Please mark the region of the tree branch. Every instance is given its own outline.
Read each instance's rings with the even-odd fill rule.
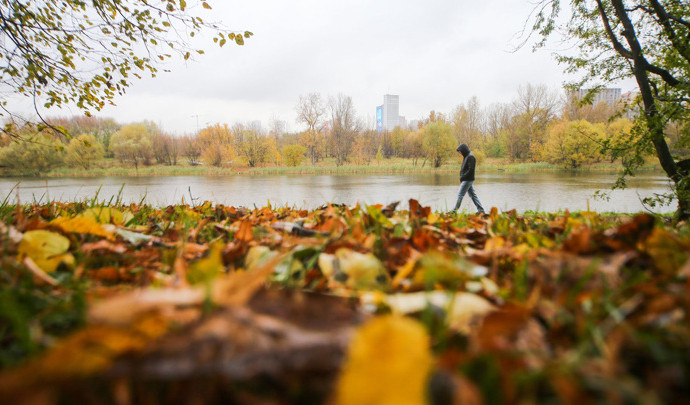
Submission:
[[[663,27],[668,38],[674,47],[678,52],[686,61],[690,62],[690,51],[687,45],[679,41],[677,34],[670,22],[670,17],[663,6],[656,0],[649,0],[653,9],[659,20],[659,22]]]
[[[607,34],[614,48],[619,54],[625,58],[629,59],[633,59],[633,55],[631,51],[627,49],[619,42],[612,29],[608,15],[603,5],[601,0],[596,0],[599,11],[601,17]]]

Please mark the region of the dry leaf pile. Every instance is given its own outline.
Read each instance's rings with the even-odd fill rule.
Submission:
[[[216,205],[153,207],[145,205],[101,206],[78,203],[15,206],[0,212],[0,244],[3,250],[0,275],[0,402],[21,404],[294,403],[370,404],[517,403],[529,402],[686,403],[690,400],[690,230],[682,225],[673,228],[651,216],[604,216],[593,213],[518,215],[515,211],[482,216],[441,214],[410,199],[407,211],[392,206],[325,206],[312,211],[267,207],[252,210]]]

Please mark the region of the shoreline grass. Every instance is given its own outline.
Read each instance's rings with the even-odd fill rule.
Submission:
[[[194,166],[183,164],[172,166],[155,165],[136,168],[116,166],[112,162],[104,161],[100,166],[88,169],[60,167],[49,171],[39,177],[57,178],[64,177],[100,177],[117,176],[128,177],[151,176],[190,176],[279,175],[318,175],[341,174],[387,174],[446,173],[459,172],[462,163],[454,160],[436,169],[419,161],[415,164],[409,159],[391,159],[381,163],[375,162],[368,164],[350,164],[339,166],[329,161],[320,162],[317,166],[305,165],[293,167],[280,166],[248,167],[215,167],[202,165]],[[541,172],[582,173],[619,173],[622,169],[620,163],[599,163],[574,169],[570,169],[544,162],[512,163],[498,159],[488,159],[478,164],[478,170],[491,173],[496,172],[518,173]],[[0,172],[0,177],[37,177],[34,173],[8,172]],[[658,164],[650,162],[637,170],[643,172],[660,171]]]

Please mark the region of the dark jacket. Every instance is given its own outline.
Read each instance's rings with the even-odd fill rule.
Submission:
[[[456,150],[460,152],[464,156],[463,162],[460,173],[460,181],[475,181],[475,171],[476,159],[474,155],[470,152],[469,147],[465,144],[460,144]]]

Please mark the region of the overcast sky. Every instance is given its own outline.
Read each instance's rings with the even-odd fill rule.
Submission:
[[[296,122],[295,107],[300,96],[315,91],[326,97],[342,93],[352,97],[358,115],[372,123],[376,106],[382,104],[384,94],[400,95],[400,114],[410,120],[428,116],[430,109],[445,113],[476,95],[482,105],[514,100],[519,84],[543,84],[558,90],[566,79],[548,50],[532,53],[530,46],[511,53],[533,4],[527,0],[346,0],[255,0],[251,1],[209,0],[214,9],[206,19],[220,21],[229,28],[252,31],[255,35],[242,47],[227,44],[222,50],[207,43],[206,54],[187,62],[180,61],[167,66],[172,72],[135,82],[126,96],[116,99],[117,107],[109,107],[97,116],[112,117],[123,123],[149,119],[159,124],[167,131],[179,134],[193,131],[208,124],[261,121],[265,130],[273,117],[284,120],[290,130],[301,130],[302,126]]]

